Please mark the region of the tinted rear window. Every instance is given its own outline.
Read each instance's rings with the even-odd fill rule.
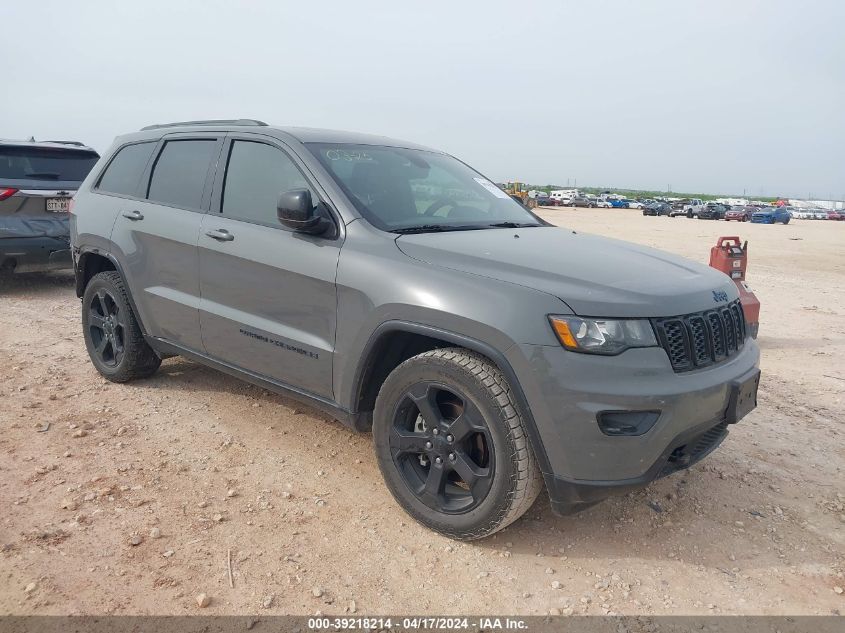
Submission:
[[[55,181],[83,181],[99,158],[95,152],[81,150],[40,148],[32,147],[0,146],[0,178],[11,179]]]
[[[151,142],[137,144],[129,145],[121,148],[109,164],[98,185],[98,190],[125,195],[136,195],[140,178],[157,143]]]
[[[154,166],[147,197],[151,201],[191,209],[200,209],[204,185],[209,166],[217,146],[216,138],[167,141]]]

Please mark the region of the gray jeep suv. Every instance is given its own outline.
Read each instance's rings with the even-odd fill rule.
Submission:
[[[526,512],[545,485],[555,512],[565,514],[590,506],[615,491],[630,490],[692,464],[717,447],[733,424],[756,406],[759,351],[747,331],[735,284],[721,272],[660,251],[548,225],[468,165],[442,152],[383,137],[313,129],[277,128],[250,119],[158,125],[118,138],[81,187],[71,219],[73,252],[85,343],[96,370],[117,383],[151,375],[166,356],[181,355],[272,390],[308,401],[356,430],[372,430],[376,456],[387,485],[399,504],[422,524],[457,539],[480,538],[501,529]]]

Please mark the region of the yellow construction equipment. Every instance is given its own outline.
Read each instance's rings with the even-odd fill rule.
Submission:
[[[533,208],[537,206],[536,200],[529,197],[527,189],[524,189],[524,183],[516,181],[506,183],[505,191],[512,197],[526,206],[530,208]]]

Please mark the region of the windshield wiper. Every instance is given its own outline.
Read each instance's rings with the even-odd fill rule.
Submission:
[[[495,223],[487,225],[487,226],[499,228],[518,228],[537,227],[542,225],[533,223],[518,223],[510,221],[502,221],[504,222]]]
[[[426,224],[424,225],[392,229],[391,232],[401,234],[437,232],[461,231],[468,230],[480,230],[488,227],[485,225],[462,225]]]
[[[28,178],[41,179],[47,179],[58,180],[61,174],[54,172],[31,172],[23,174]]]

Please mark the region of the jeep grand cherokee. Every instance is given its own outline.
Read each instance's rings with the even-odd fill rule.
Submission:
[[[357,430],[372,430],[376,457],[387,485],[399,504],[422,524],[457,539],[480,539],[522,516],[545,486],[555,512],[568,513],[590,506],[612,492],[634,488],[692,464],[715,448],[735,423],[756,406],[759,350],[747,331],[735,284],[720,271],[653,249],[551,226],[515,201],[489,179],[446,153],[389,138],[324,130],[272,127],[252,119],[160,125],[118,138],[81,187],[70,224],[85,343],[96,370],[117,383],[152,375],[166,355],[181,355],[272,390],[308,401]]]

